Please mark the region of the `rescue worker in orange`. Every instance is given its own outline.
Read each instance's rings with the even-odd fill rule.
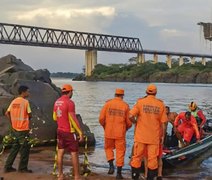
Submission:
[[[157,175],[158,167],[158,163],[159,147],[160,143],[163,144],[164,138],[164,134],[165,124],[167,121],[164,102],[156,98],[157,91],[157,87],[153,84],[149,84],[146,90],[147,96],[139,99],[134,106],[130,111],[130,118],[133,122],[137,122],[136,123],[134,138],[134,146],[133,153],[131,161],[132,173],[132,179],[136,180],[139,179],[140,172],[139,168],[141,165],[141,161],[143,157],[146,149],[147,155],[147,164],[148,168],[147,179],[150,180],[154,179]]]
[[[126,148],[126,131],[132,126],[132,122],[129,119],[129,106],[124,100],[123,102],[124,93],[124,89],[116,89],[115,93],[115,97],[112,99],[107,101],[103,107],[100,113],[99,119],[99,123],[103,126],[104,130],[105,141],[105,145],[104,146],[107,160],[109,164],[109,169],[108,174],[113,174],[114,172],[114,163],[113,165],[114,157],[114,149],[116,149],[116,158],[117,174],[116,179],[123,179],[122,172],[122,168],[124,165],[124,159]]]
[[[204,135],[203,134],[203,128],[206,122],[206,118],[204,114],[203,115],[203,111],[199,108],[195,102],[191,102],[189,105],[189,110],[191,113],[195,118],[197,122],[198,127],[200,132],[200,136]]]
[[[18,90],[19,96],[12,101],[7,110],[5,114],[8,118],[10,121],[12,128],[11,134],[15,139],[12,145],[9,156],[8,157],[5,164],[4,169],[5,172],[11,172],[16,171],[16,169],[12,167],[13,163],[19,151],[20,153],[20,161],[18,169],[19,172],[26,173],[32,173],[32,170],[28,169],[28,165],[30,149],[30,145],[28,143],[27,139],[29,136],[30,126],[31,110],[29,102],[26,98],[29,96],[29,88],[26,86],[20,86]]]
[[[58,180],[60,180],[64,179],[63,168],[63,157],[65,153],[66,149],[70,154],[71,155],[74,172],[74,179],[76,180],[80,180],[79,165],[78,148],[79,150],[79,141],[83,141],[83,136],[81,128],[76,116],[75,111],[75,106],[74,102],[70,99],[72,97],[73,93],[73,89],[71,85],[67,84],[65,84],[62,88],[62,96],[58,99],[56,101],[54,105],[53,115],[53,119],[58,122],[57,123],[58,127],[57,128],[57,140],[58,150],[57,157],[58,171],[59,175],[58,176]],[[77,139],[76,132],[79,136],[79,140]]]
[[[182,137],[183,137],[185,144],[185,146],[189,145],[192,138],[194,134],[195,133],[197,141],[201,140],[200,139],[200,135],[196,121],[196,120],[192,114],[191,116],[191,112],[181,112],[176,118],[174,124],[175,132],[179,132]],[[181,122],[180,124],[178,123]]]

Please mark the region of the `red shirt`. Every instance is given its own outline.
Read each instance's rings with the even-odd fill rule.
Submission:
[[[75,110],[75,105],[73,101],[66,95],[63,95],[55,102],[54,107],[53,118],[56,122],[57,120],[58,128],[58,129],[63,131],[66,132],[76,132],[81,135],[82,133],[79,123],[76,117]]]
[[[185,127],[192,128],[194,129],[196,136],[197,139],[200,139],[200,136],[196,120],[194,116],[192,115],[191,114],[190,120],[186,120],[185,113],[186,112],[181,112],[176,118],[174,122],[174,126],[177,127],[179,124],[180,119],[182,122],[180,123],[185,125]]]

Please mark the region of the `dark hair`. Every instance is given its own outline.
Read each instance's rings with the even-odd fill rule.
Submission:
[[[61,93],[63,94],[61,95],[65,95],[69,94],[70,91],[66,91]]]
[[[26,92],[29,88],[26,86],[23,85],[18,88],[18,93],[21,94],[24,92]]]
[[[170,107],[169,106],[165,106],[166,109],[167,107],[168,111],[170,111]]]
[[[147,95],[154,95],[154,97],[157,93],[158,92],[152,93],[146,92]]]
[[[123,94],[115,94],[116,97],[123,97],[125,95]]]
[[[191,117],[189,116],[191,116],[191,112],[187,111],[185,114],[185,116]]]

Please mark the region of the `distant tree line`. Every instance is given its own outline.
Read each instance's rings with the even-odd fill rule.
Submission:
[[[138,64],[136,62],[136,58],[131,58],[127,64],[112,64],[108,65],[98,64],[96,65],[91,77],[86,77],[87,80],[95,80],[118,81],[129,81],[148,82],[152,81],[159,82],[188,82],[193,83],[197,82],[208,83],[212,82],[211,74],[212,76],[212,61],[207,62],[206,66],[202,65],[199,61],[194,64],[190,64],[187,59],[184,59],[184,64],[181,66],[179,66],[179,60],[173,61],[172,68],[169,68],[166,63],[161,62],[155,63],[151,60],[144,62],[146,63]]]
[[[80,74],[78,73],[64,72],[58,72],[54,73],[51,73],[51,77],[62,78],[74,78]]]

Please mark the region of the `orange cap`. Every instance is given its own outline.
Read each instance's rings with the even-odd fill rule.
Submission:
[[[156,94],[157,92],[157,88],[154,84],[150,84],[147,86],[146,93],[149,94]]]
[[[124,89],[118,89],[118,87],[115,91],[115,94],[120,95],[124,95]]]
[[[73,90],[72,86],[69,84],[64,84],[62,88],[62,92],[66,92],[71,91]]]

